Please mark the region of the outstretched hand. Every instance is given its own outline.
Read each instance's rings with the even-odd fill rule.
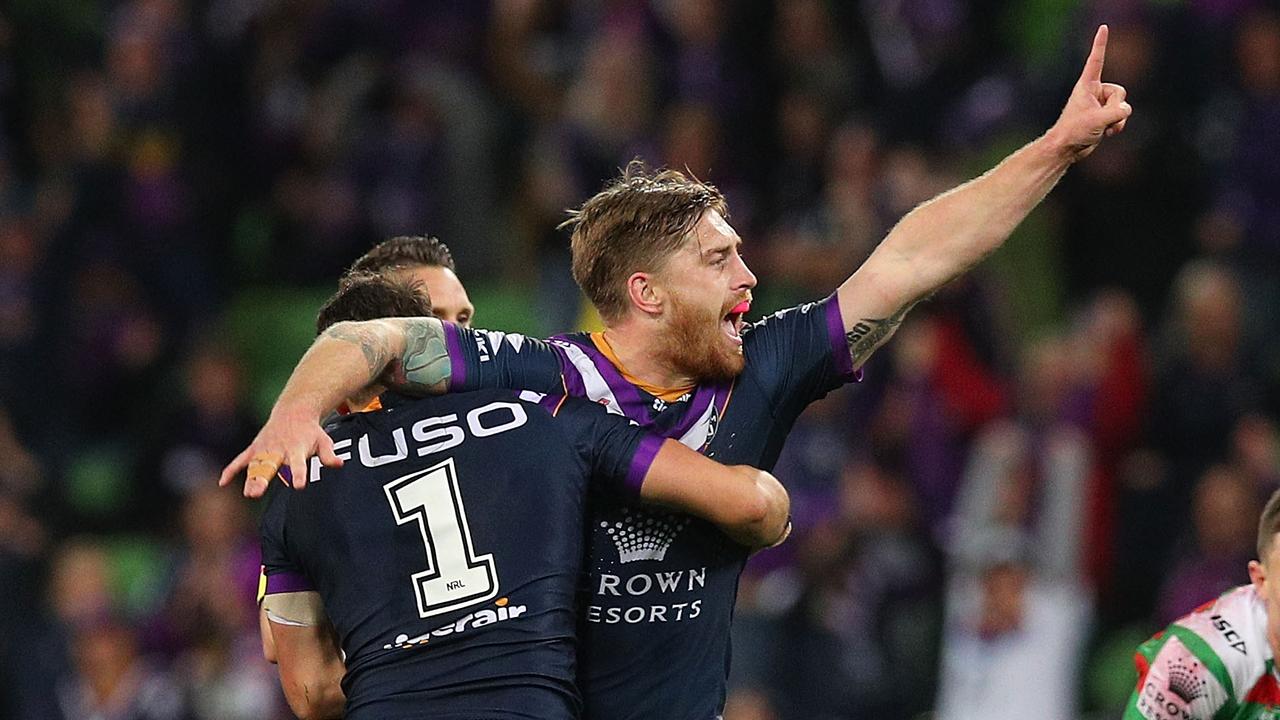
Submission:
[[[238,455],[222,470],[218,486],[230,485],[241,471],[247,469],[243,493],[246,497],[259,498],[264,494],[272,477],[280,477],[282,481],[299,490],[304,488],[308,480],[308,462],[311,457],[318,456],[322,464],[328,467],[341,467],[343,462],[335,453],[332,440],[314,417],[273,412],[267,423],[248,447]]]
[[[1077,160],[1088,156],[1104,138],[1122,132],[1133,109],[1126,100],[1126,89],[1121,85],[1102,81],[1109,27],[1101,25],[1096,33],[1091,51],[1080,76],[1057,121],[1050,130],[1069,150]]]

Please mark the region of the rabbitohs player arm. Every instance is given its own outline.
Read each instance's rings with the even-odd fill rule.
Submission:
[[[333,451],[332,441],[320,426],[320,419],[349,398],[381,385],[414,396],[489,387],[528,390],[544,393],[563,391],[559,354],[547,344],[520,336],[466,329],[429,317],[338,322],[320,334],[297,365],[273,408],[270,417],[251,445],[224,468],[218,484],[229,485],[242,470],[248,469],[244,495],[259,498],[279,469],[297,490],[305,488],[308,459],[316,455],[325,466],[338,467],[342,464]]]

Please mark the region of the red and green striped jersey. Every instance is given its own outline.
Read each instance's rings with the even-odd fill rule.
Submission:
[[[1267,619],[1264,601],[1252,585],[1236,588],[1203,605],[1139,646],[1134,659],[1140,674],[1138,684],[1126,708],[1123,720],[1280,720],[1280,683],[1277,679],[1272,651],[1266,635]]]

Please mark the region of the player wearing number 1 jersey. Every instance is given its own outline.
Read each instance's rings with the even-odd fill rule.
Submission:
[[[888,339],[913,305],[996,250],[1074,162],[1090,154],[1103,137],[1120,131],[1131,111],[1122,87],[1101,81],[1108,29],[1101,27],[1084,70],[1055,125],[981,177],[923,204],[902,219],[861,266],[827,299],[792,309],[747,329],[743,322],[756,281],[739,252],[742,242],[728,221],[727,202],[715,187],[673,171],[650,173],[634,166],[571,215],[573,274],[607,326],[599,336],[563,336],[543,345],[519,337],[461,333],[433,320],[372,321],[320,339],[300,362],[258,438],[222,473],[224,485],[255,456],[281,458],[297,469],[314,453],[327,465],[338,462],[315,420],[349,393],[380,377],[403,388],[438,392],[493,384],[546,391],[558,385],[721,460],[771,466],[796,416],[809,402],[848,379]],[[604,503],[592,519],[589,600],[583,605],[583,686],[591,720],[712,720],[723,707],[729,654],[728,628],[744,555],[703,524],[680,515],[656,515],[623,502]],[[263,483],[249,481],[245,494],[260,494]]]
[[[1139,674],[1138,684],[1126,708],[1123,720],[1271,720],[1280,716],[1280,681],[1274,661],[1280,651],[1280,541],[1280,491],[1272,495],[1261,515],[1258,537],[1258,559],[1248,563],[1251,584],[1233,589],[1178,620],[1139,647],[1135,659]]]
[[[341,468],[314,468],[306,493],[278,487],[262,519],[266,611],[290,705],[304,717],[394,718],[576,718],[579,698],[574,683],[574,594],[582,563],[585,493],[589,477],[601,493],[639,497],[704,514],[743,542],[759,546],[779,539],[786,521],[785,491],[765,472],[720,466],[674,443],[666,443],[591,403],[568,398],[517,399],[511,391],[487,391],[414,401],[384,394],[383,410],[341,417],[328,430],[345,462]],[[322,314],[324,319],[335,304],[402,308],[416,300],[411,289],[397,293],[374,277],[348,282]],[[345,668],[336,648],[345,651]]]

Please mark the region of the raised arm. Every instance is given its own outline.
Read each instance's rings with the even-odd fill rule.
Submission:
[[[306,461],[315,455],[327,466],[336,467],[342,464],[333,451],[332,442],[319,424],[320,419],[347,399],[379,385],[414,394],[444,393],[450,378],[450,362],[442,323],[437,318],[417,318],[392,318],[335,324],[320,335],[295,368],[273,409],[269,420],[252,443],[223,470],[218,484],[226,486],[244,469],[249,469],[244,492],[249,497],[260,497],[278,470],[288,475],[295,487],[302,487],[306,480]]]
[[[838,299],[854,367],[860,367],[874,351],[892,335],[909,309],[998,249],[1017,226],[1058,182],[1071,164],[1089,155],[1103,138],[1122,131],[1131,111],[1123,86],[1102,81],[1108,30],[1105,24],[1098,29],[1090,55],[1057,121],[1045,134],[1010,155],[990,171],[915,208],[898,222],[863,265],[838,289]]]
[[[747,466],[726,466],[709,459],[672,440],[665,440],[649,468],[640,489],[640,497],[647,501],[668,506],[705,519],[715,524],[734,541],[752,548],[769,547],[785,540],[790,528],[789,520],[790,504],[786,490],[770,473]]]

